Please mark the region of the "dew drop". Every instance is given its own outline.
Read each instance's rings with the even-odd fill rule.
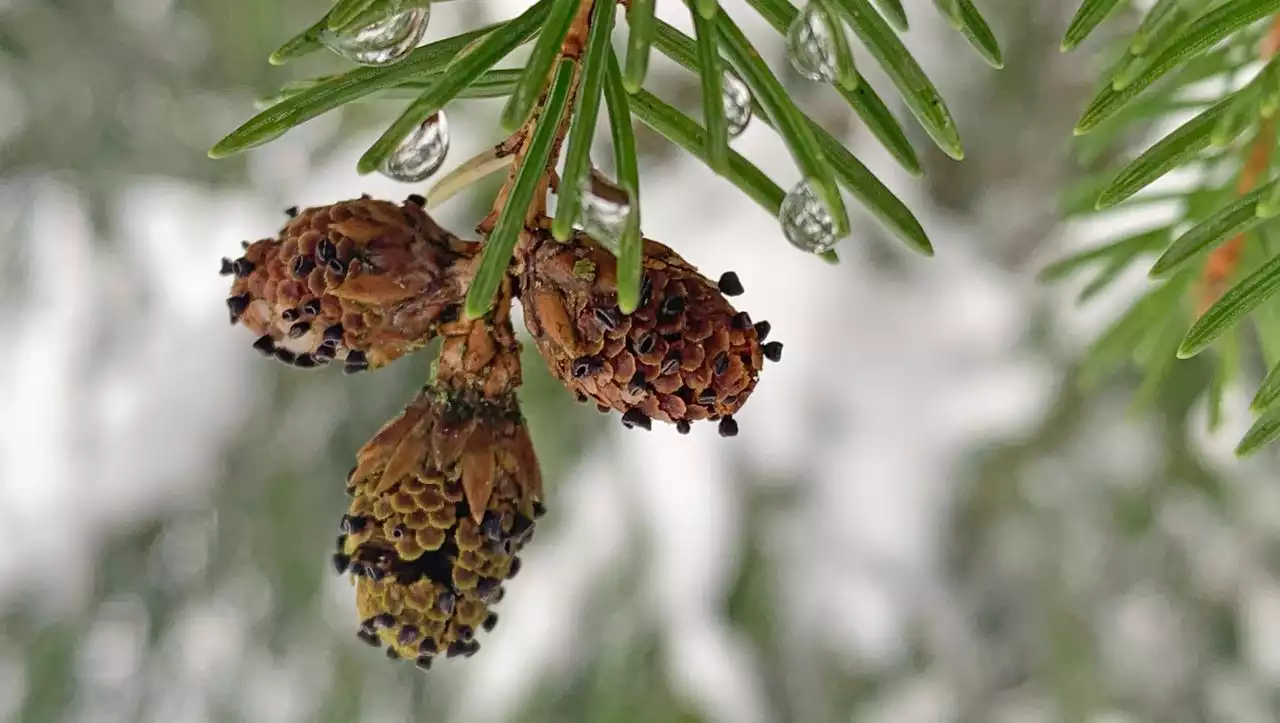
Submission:
[[[632,219],[632,208],[629,195],[626,190],[616,185],[593,170],[583,185],[581,197],[583,230],[598,243],[612,251],[616,254],[619,250],[620,239]]]
[[[722,99],[730,137],[736,137],[744,131],[752,118],[752,97],[749,90],[743,81],[734,72],[726,71],[722,78]]]
[[[788,56],[793,67],[802,76],[812,81],[831,82],[836,78],[836,55],[834,32],[844,30],[840,28],[832,28],[826,15],[813,4],[809,4],[795,18],[788,29],[787,36]]]
[[[826,252],[834,247],[838,240],[832,215],[807,181],[802,181],[787,194],[782,203],[779,212],[779,219],[784,235],[791,244],[805,251],[817,254]]]
[[[370,66],[384,66],[398,62],[414,50],[425,35],[430,15],[429,8],[425,6],[404,11],[340,36],[330,33],[321,36],[321,41],[334,52],[358,64]]]
[[[380,170],[384,175],[395,180],[408,183],[416,183],[428,178],[443,164],[450,146],[450,139],[446,115],[441,111],[430,117],[404,139],[384,162]]]

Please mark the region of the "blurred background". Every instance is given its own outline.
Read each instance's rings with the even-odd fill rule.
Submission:
[[[1142,284],[1134,277],[1086,308],[1074,304],[1080,286],[1043,287],[1033,277],[1045,260],[1109,230],[1059,222],[1057,196],[1076,173],[1066,142],[1102,61],[1056,48],[1075,1],[980,0],[1006,50],[1007,70],[990,72],[923,0],[906,3],[915,22],[906,39],[953,106],[969,156],[961,165],[927,152],[925,180],[905,178],[834,95],[791,75],[780,40],[742,2],[724,2],[817,119],[847,141],[920,216],[939,252],[931,262],[904,252],[863,214],[834,268],[791,249],[761,209],[652,133],[641,131],[646,233],[675,247],[712,277],[736,269],[748,290],[739,303],[787,344],[783,363],[769,366],[733,440],[708,427],[635,433],[573,401],[528,354],[523,399],[547,479],[549,509],[480,654],[422,674],[359,643],[351,587],[327,567],[352,453],[427,380],[430,350],[375,374],[300,373],[260,360],[244,330],[227,326],[217,259],[280,227],[285,206],[322,204],[367,193],[396,199],[421,189],[354,174],[354,160],[398,109],[396,104],[363,103],[318,119],[251,154],[213,163],[205,149],[254,112],[254,99],[287,81],[346,67],[328,55],[273,69],[266,54],[325,10],[323,0],[0,0],[0,406],[0,618],[0,722],[337,723],[412,721],[805,722],[1270,721],[1280,719],[1280,493],[1272,454],[1241,464],[1229,452],[1249,421],[1240,392],[1221,431],[1208,435],[1193,381],[1205,370],[1187,361],[1149,415],[1128,413],[1136,375],[1082,397],[1070,376],[1083,348]],[[498,101],[463,101],[450,108],[454,164],[496,140]],[[521,0],[462,0],[435,6],[430,39],[519,12]],[[758,123],[734,144],[788,187],[797,179],[783,147]],[[651,87],[686,110],[697,111],[697,80],[656,57]],[[440,221],[466,236],[495,190],[487,183],[441,209]],[[861,65],[887,98],[893,95],[867,59]],[[659,13],[688,29],[673,2]]]

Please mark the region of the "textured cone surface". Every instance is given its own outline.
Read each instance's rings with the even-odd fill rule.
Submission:
[[[344,519],[338,562],[354,576],[361,624],[360,637],[368,643],[390,647],[392,656],[416,661],[425,668],[436,655],[470,655],[480,648],[474,637],[497,621],[489,608],[502,594],[501,582],[515,574],[520,564],[516,556],[532,535],[541,489],[540,473],[528,434],[512,393],[496,401],[483,399],[469,392],[428,387],[408,408],[361,449],[348,488],[354,498]]]
[[[604,407],[624,412],[624,421],[645,423],[648,418],[684,424],[701,419],[719,419],[733,414],[743,405],[754,388],[763,362],[760,340],[746,313],[737,313],[716,285],[669,248],[651,240],[644,241],[644,283],[640,307],[625,317],[617,308],[616,263],[613,255],[582,234],[564,245],[548,237],[536,239],[521,250],[520,291],[526,324],[552,373],[571,391]]]
[[[233,322],[242,323],[256,335],[255,349],[296,366],[311,367],[342,360],[350,372],[380,367],[428,343],[436,334],[440,323],[456,315],[465,287],[466,260],[475,249],[444,231],[412,200],[401,205],[366,198],[303,210],[275,237],[247,245],[243,257],[223,266],[236,276],[227,302]]]

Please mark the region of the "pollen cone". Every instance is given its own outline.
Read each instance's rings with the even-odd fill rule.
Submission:
[[[722,434],[737,433],[732,415],[742,407],[755,387],[765,356],[761,335],[767,334],[767,323],[753,325],[748,315],[735,309],[725,296],[742,292],[736,276],[727,273],[718,283],[709,280],[672,250],[655,241],[644,240],[644,277],[640,306],[630,315],[622,315],[617,305],[616,261],[611,253],[581,233],[568,243],[559,243],[548,235],[521,246],[519,284],[525,322],[553,375],[582,400],[593,400],[602,410],[613,409],[623,413],[623,424],[648,428],[652,419],[674,423],[685,433],[693,420],[719,420]]]
[[[295,216],[276,237],[247,244],[242,258],[223,260],[223,273],[235,276],[227,303],[232,322],[243,324],[255,334],[254,348],[291,365],[310,368],[341,360],[349,373],[380,367],[424,345],[437,335],[440,325],[457,316],[475,248],[444,231],[423,210],[417,196],[401,205],[365,198],[305,210]]]
[[[541,511],[541,477],[535,453],[514,392],[520,376],[510,372],[510,362],[519,358],[507,311],[511,305],[508,294],[494,317],[474,322],[453,322],[444,327],[445,344],[435,381],[421,391],[399,417],[382,428],[357,454],[357,463],[348,480],[351,505],[342,520],[335,567],[353,575],[361,624],[359,636],[372,645],[387,647],[389,656],[414,660],[421,668],[429,667],[436,656],[471,655],[479,649],[476,633],[492,628],[498,618],[491,608],[503,595],[502,583],[520,570],[519,552],[530,539]]]

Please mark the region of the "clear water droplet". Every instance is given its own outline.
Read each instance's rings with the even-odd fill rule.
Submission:
[[[593,170],[583,185],[581,196],[581,217],[583,230],[598,243],[616,253],[619,251],[621,237],[631,221],[632,209],[628,192]]]
[[[437,171],[443,163],[448,153],[450,141],[447,119],[444,112],[440,111],[429,118],[405,138],[395,150],[385,160],[380,170],[385,176],[401,182],[414,183],[424,180]]]
[[[334,52],[356,63],[369,66],[384,66],[398,62],[414,50],[425,35],[430,15],[428,6],[404,11],[345,35],[339,36],[328,32],[321,36],[321,41]]]
[[[731,138],[740,135],[746,128],[752,118],[752,96],[744,82],[733,72],[725,71],[722,77],[722,94],[723,104],[728,125],[728,133]]]
[[[838,242],[834,220],[832,216],[809,182],[803,180],[787,194],[780,207],[779,219],[784,235],[791,244],[805,251],[818,254],[831,250]]]
[[[844,28],[831,28],[826,15],[813,4],[809,4],[795,18],[788,29],[787,38],[788,57],[795,70],[806,79],[824,82],[833,82],[836,77],[836,51],[834,33]]]

